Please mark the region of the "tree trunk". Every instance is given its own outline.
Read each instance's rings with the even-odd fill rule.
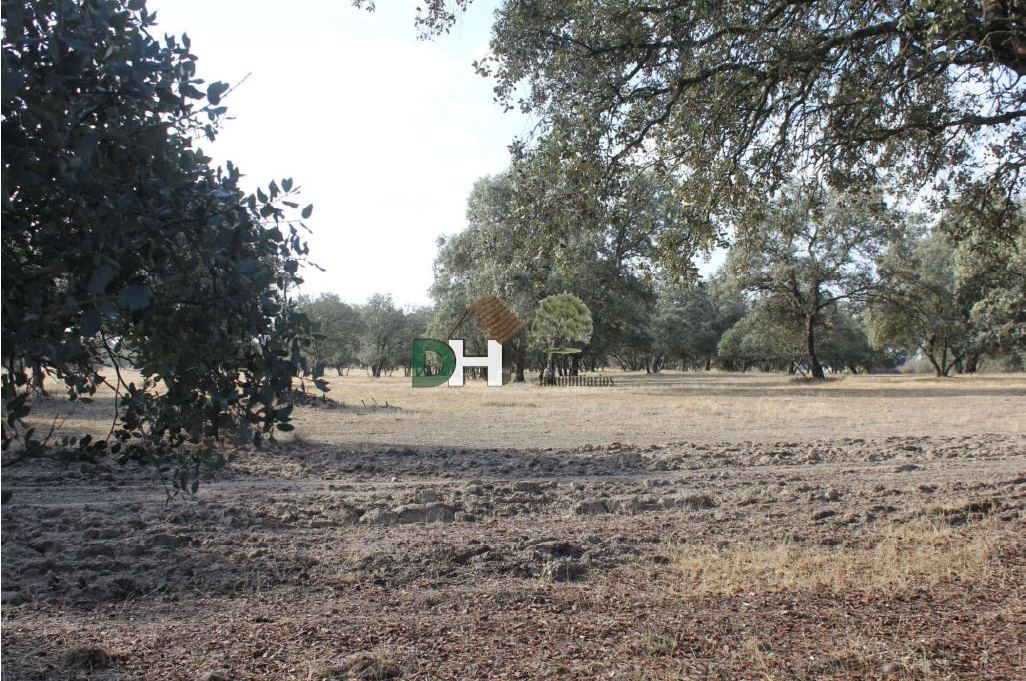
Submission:
[[[979,360],[979,354],[973,353],[967,354],[964,370],[966,374],[974,374],[977,372]]]
[[[938,362],[931,351],[924,348],[923,352],[926,357],[935,370],[935,377],[940,378],[946,376],[942,367]]]
[[[810,366],[812,378],[817,379],[824,379],[825,375],[823,369],[818,360],[815,348],[815,336],[814,331],[815,315],[810,315],[807,319],[806,328],[807,350]]]
[[[961,368],[962,366],[963,355],[952,349],[952,361],[946,365],[945,371],[946,375],[950,373],[951,369],[955,368],[957,373],[962,374]]]
[[[31,383],[33,391],[40,396],[47,397],[48,393],[45,389],[44,382],[45,374],[39,362],[32,361],[32,378]]]
[[[936,335],[930,335],[920,347],[920,349],[931,365],[934,368],[936,377],[941,378],[945,376],[945,372],[941,363],[938,363],[934,353],[936,342]]]

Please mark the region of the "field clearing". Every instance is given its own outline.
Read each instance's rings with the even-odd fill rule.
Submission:
[[[848,376],[810,384],[780,375],[664,372],[653,376],[612,372],[614,387],[468,386],[413,389],[408,378],[353,375],[332,380],[331,404],[295,408],[296,429],[262,450],[237,449],[231,469],[213,475],[195,496],[168,501],[154,470],[103,462],[66,464],[36,460],[3,466],[3,487],[15,495],[3,508],[3,679],[408,679],[547,679],[645,681],[693,679],[1016,679],[1026,677],[1026,416],[1026,375],[984,375],[940,380],[917,376]],[[62,432],[103,434],[110,425],[111,396],[101,395],[63,420]],[[54,399],[39,401],[39,424],[66,417],[66,405]]]
[[[988,374],[938,379],[927,376],[879,375],[847,375],[813,383],[780,374],[699,373],[668,371],[653,374],[606,371],[587,376],[613,378],[613,387],[541,387],[534,381],[491,389],[481,381],[468,381],[464,387],[412,388],[410,379],[397,375],[374,378],[356,370],[349,376],[328,378],[330,390],[323,395],[345,406],[337,410],[298,410],[295,415],[299,438],[311,442],[345,445],[360,444],[473,448],[571,448],[586,444],[620,442],[643,446],[681,441],[702,443],[787,440],[806,441],[828,438],[873,438],[916,435],[954,436],[984,433],[1020,434],[1026,431],[1026,377],[1014,374]],[[57,433],[105,435],[114,411],[112,393],[103,389],[92,404],[70,408],[58,399],[38,402],[34,424],[43,432],[56,416],[62,425]]]
[[[330,418],[308,418],[302,422],[304,438],[326,443],[364,442],[382,444],[470,447],[567,448],[618,441],[642,446],[682,440],[706,443],[726,441],[811,440],[834,437],[871,438],[927,434],[953,436],[969,433],[1021,433],[1026,431],[1026,378],[1014,375],[985,375],[938,380],[922,376],[846,376],[814,384],[779,374],[748,374],[660,372],[654,375],[608,371],[588,375],[613,378],[614,387],[541,387],[534,382],[489,389],[482,381],[469,381],[461,388],[412,389],[409,378],[352,376],[332,379],[328,396],[353,408]],[[365,410],[365,405],[386,404],[402,408],[394,412]]]

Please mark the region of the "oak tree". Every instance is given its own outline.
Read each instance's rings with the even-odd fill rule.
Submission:
[[[882,261],[881,273],[887,282],[887,291],[868,308],[867,322],[874,344],[878,346],[905,346],[922,353],[930,363],[937,377],[945,377],[964,360],[971,350],[972,337],[969,322],[969,307],[957,299],[955,287],[955,249],[949,237],[939,230],[925,235],[910,235],[909,239],[894,244]]]
[[[478,64],[481,73],[495,77],[498,100],[537,115],[542,136],[575,154],[596,155],[611,174],[631,173],[636,167],[653,167],[681,180],[681,197],[699,218],[707,211],[711,230],[722,226],[713,217],[730,218],[730,210],[755,206],[799,172],[819,174],[834,187],[874,186],[890,178],[903,188],[934,180],[942,187],[986,179],[1011,194],[1021,193],[1026,147],[1026,5],[1020,0],[872,0],[817,0],[799,3],[776,0],[757,3],[645,0],[604,3],[558,0],[507,0],[496,14],[490,56]]]
[[[117,413],[109,442],[76,441],[92,455],[108,450],[123,458],[169,458],[181,464],[176,484],[193,488],[199,463],[210,457],[220,439],[240,436],[258,443],[277,429],[290,429],[288,407],[278,407],[276,397],[302,368],[302,333],[289,300],[307,253],[302,222],[312,209],[297,210],[292,179],[272,183],[248,196],[240,187],[242,175],[238,167],[215,168],[197,144],[214,138],[226,110],[222,102],[229,85],[198,79],[188,36],[155,38],[155,21],[142,0],[37,0],[3,3],[2,244],[3,447],[19,442],[38,452],[39,436],[22,426],[31,409],[26,389],[34,372],[52,376],[73,400],[93,394],[104,382],[113,388]],[[140,379],[129,378],[126,367],[138,369]]]
[[[835,193],[816,186],[791,186],[784,190],[746,225],[747,237],[734,246],[728,256],[728,267],[739,288],[763,295],[768,310],[784,324],[798,325],[803,331],[805,357],[814,378],[825,377],[816,346],[818,331],[840,303],[857,306],[881,285],[875,270],[876,260],[899,235],[899,216],[887,206],[878,192]]]

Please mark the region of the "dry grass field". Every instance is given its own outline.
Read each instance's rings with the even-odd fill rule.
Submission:
[[[611,371],[614,387],[468,386],[413,389],[406,378],[356,375],[334,379],[328,400],[296,407],[296,429],[262,450],[232,450],[233,465],[205,482],[197,495],[168,501],[158,470],[100,462],[21,461],[3,466],[3,488],[15,493],[2,512],[2,679],[557,679],[641,681],[697,679],[1020,679],[1026,677],[1026,427],[1026,375],[988,375],[939,380],[912,376],[844,376],[813,384],[778,375],[663,372],[652,376]],[[110,425],[111,395],[69,412],[58,400],[42,400],[36,412],[40,425],[58,422],[63,432],[102,435]]]

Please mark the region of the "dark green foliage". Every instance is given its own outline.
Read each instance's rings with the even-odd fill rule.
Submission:
[[[838,310],[828,321],[820,335],[818,346],[819,356],[823,364],[835,370],[845,370],[854,373],[865,371],[885,371],[892,370],[906,358],[906,353],[873,348],[862,321],[851,313],[843,306],[839,306]]]
[[[876,345],[905,347],[922,353],[934,368],[936,376],[946,376],[952,371],[974,371],[983,355],[1004,360],[1010,366],[1021,365],[1026,353],[1026,217],[1021,204],[988,194],[969,193],[952,204],[932,231],[911,232],[888,251],[880,269],[886,283],[886,293],[869,308],[868,323]]]
[[[109,382],[120,395],[111,451],[123,458],[172,458],[192,465],[209,456],[220,439],[234,435],[258,443],[288,422],[289,409],[277,407],[275,398],[302,368],[301,339],[287,299],[307,252],[299,222],[288,218],[295,191],[289,178],[247,197],[239,187],[240,171],[232,165],[217,170],[194,144],[197,138],[213,139],[225,108],[220,104],[229,86],[198,80],[188,37],[155,39],[153,18],[140,0],[42,0],[3,3],[3,349],[4,447],[33,436],[18,429],[29,408],[24,397],[33,370],[47,371],[65,386],[71,400],[93,393],[102,382]],[[129,365],[140,371],[141,381],[127,380],[122,370]],[[101,451],[108,443],[86,443]],[[190,472],[177,479],[184,487]]]
[[[790,186],[746,225],[746,234],[731,251],[728,261],[731,274],[740,289],[760,294],[759,309],[783,328],[803,328],[804,352],[802,357],[808,364],[813,377],[822,378],[824,374],[816,348],[816,334],[836,312],[839,304],[858,306],[880,287],[873,265],[886,246],[898,237],[897,215],[886,206],[878,192],[836,193],[817,187]]]
[[[506,0],[496,14],[490,55],[478,64],[479,72],[495,79],[498,101],[536,116],[534,138],[513,143],[514,219],[527,260],[559,275],[559,289],[577,292],[591,306],[597,327],[590,350],[630,366],[658,366],[660,355],[686,352],[674,333],[681,321],[665,304],[653,319],[649,275],[694,282],[692,256],[733,234],[756,243],[765,203],[797,177],[813,177],[835,192],[874,192],[880,186],[893,196],[920,200],[920,190],[932,184],[937,206],[960,194],[956,206],[968,207],[957,226],[956,295],[970,315],[973,351],[1024,355],[1022,223],[1009,208],[1021,197],[1026,159],[1026,5],[1020,0],[902,0],[733,3],[722,2]],[[813,375],[820,375],[814,344],[817,327],[830,336],[849,326],[830,326],[840,300],[858,304],[882,283],[872,273],[873,253],[857,253],[818,297],[814,273],[787,292],[754,285],[768,297],[759,304],[783,327],[802,321]],[[446,31],[470,1],[427,0],[418,11],[418,25],[427,35]],[[644,237],[640,259],[620,260],[608,250],[618,221]],[[864,339],[847,333],[848,355],[865,354]],[[580,256],[590,247],[609,270]],[[658,206],[656,223],[646,220],[644,204]],[[868,237],[869,251],[878,250],[879,239]],[[612,282],[634,284],[612,293]],[[861,283],[850,276],[862,263]],[[567,262],[587,264],[567,273]],[[642,183],[659,189],[636,192]]]
[[[304,352],[310,364],[321,370],[331,368],[340,377],[353,367],[365,367],[375,378],[401,367],[408,373],[411,369],[411,345],[413,339],[425,337],[431,317],[430,307],[416,307],[405,310],[397,307],[391,295],[375,294],[363,305],[349,305],[336,294],[322,294],[315,297],[300,296],[295,309],[308,319],[311,332],[310,341]]]
[[[868,324],[874,344],[878,347],[897,346],[919,351],[929,360],[939,378],[946,375],[963,361],[972,349],[969,321],[969,307],[958,300],[955,290],[955,251],[950,238],[941,232],[935,231],[924,236],[913,233],[891,247],[881,263],[881,273],[887,283],[886,291],[868,309]]]
[[[471,304],[493,294],[526,326],[531,324],[538,299],[548,294],[551,266],[550,250],[540,244],[531,258],[526,252],[527,229],[513,217],[513,185],[509,172],[497,176],[481,178],[476,182],[467,202],[467,227],[463,232],[439,240],[434,269],[435,277],[430,293],[435,302],[433,319],[429,334],[432,338],[447,339],[454,326]],[[464,339],[467,356],[484,356],[488,336],[478,324],[464,321],[454,337]],[[522,382],[527,361],[527,334],[519,334],[506,345],[512,356],[517,380]]]
[[[732,290],[722,275],[699,282],[687,289],[667,289],[660,292],[652,321],[653,349],[653,365],[679,366],[683,369],[710,369],[718,352],[718,345],[723,334],[746,314],[747,307],[741,296]]]
[[[315,366],[334,369],[339,376],[347,369],[358,364],[361,339],[364,329],[359,308],[347,304],[336,294],[324,294],[314,298],[300,295],[296,304],[296,309],[310,320],[312,335],[307,350],[311,363]]]
[[[766,370],[793,368],[805,357],[805,345],[802,324],[794,318],[781,317],[772,310],[772,305],[757,305],[746,316],[739,320],[721,336],[717,349],[720,363],[726,369],[732,371],[745,371],[754,367]]]
[[[1003,197],[985,190],[966,194],[951,206],[941,219],[939,227],[955,243],[955,293],[960,305],[969,310],[973,350],[977,352],[1008,356],[1012,365],[1026,366],[1026,206],[1021,202],[1007,202]]]
[[[375,294],[369,298],[366,304],[359,307],[360,348],[359,355],[362,364],[370,370],[372,376],[379,377],[385,372],[389,372],[400,366],[409,374],[412,361],[412,339],[423,337],[427,330],[430,314],[426,308],[416,308],[407,312],[397,307],[389,294]]]
[[[1025,5],[1019,0],[963,2],[959,0],[820,0],[798,3],[774,0],[759,3],[651,0],[602,3],[560,0],[507,0],[497,13],[491,45],[493,54],[479,65],[480,71],[497,79],[498,100],[536,115],[541,133],[537,149],[552,143],[572,166],[583,159],[600,170],[587,178],[631,177],[641,166],[681,180],[678,193],[693,218],[691,234],[701,234],[700,223],[719,231],[735,212],[754,209],[798,172],[816,173],[834,187],[869,186],[891,179],[906,189],[934,180],[943,188],[964,186],[975,177],[985,176],[1010,193],[1021,191],[1026,113]]]
[[[402,310],[396,307],[391,295],[375,294],[369,298],[367,302],[360,310],[363,331],[361,339],[361,359],[364,365],[370,368],[372,376],[379,377],[397,364],[401,353],[409,355],[411,338],[407,338],[404,332],[404,316]]]
[[[539,299],[567,290],[582,299],[593,315],[594,333],[583,355],[573,359],[573,363],[602,361],[614,348],[624,345],[643,324],[652,300],[652,290],[645,273],[651,268],[652,238],[662,229],[655,204],[666,199],[650,195],[647,203],[641,185],[620,204],[605,206],[591,198],[579,203],[560,200],[567,197],[555,182],[543,187],[534,183],[540,179],[514,171],[479,180],[468,200],[467,230],[440,241],[432,295],[436,302],[432,335],[444,339],[467,307],[483,296],[496,295],[526,326],[532,325]],[[538,349],[529,351],[526,337],[511,340],[516,369],[549,361]],[[461,327],[460,336],[467,339],[468,349],[483,353],[484,334]]]

